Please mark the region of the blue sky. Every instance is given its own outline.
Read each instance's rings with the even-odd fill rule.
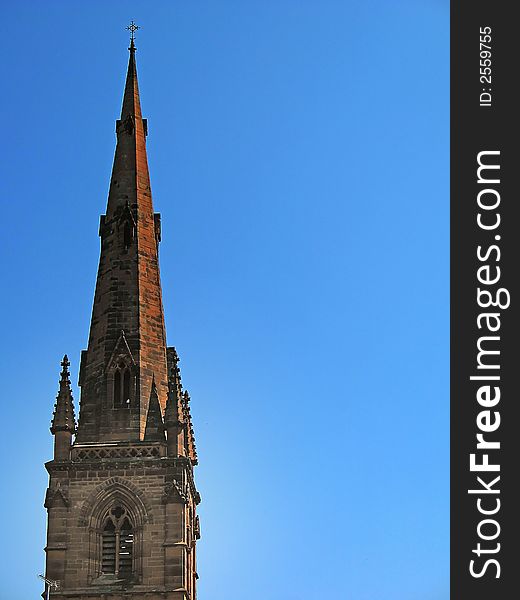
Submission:
[[[48,426],[57,389],[60,358],[68,352],[75,385],[80,351],[86,346],[99,249],[98,220],[105,207],[127,59],[126,25],[133,17],[140,25],[137,55],[143,113],[149,120],[148,149],[155,209],[162,213],[161,267],[169,343],[180,351],[183,382],[191,393],[200,463],[196,475],[201,494],[202,538],[199,545],[200,600],[448,600],[448,570],[448,124],[449,3],[443,0],[324,0],[179,1],[171,2],[2,2],[3,129],[1,194],[2,210],[2,389],[4,477],[0,505],[3,520],[1,599],[20,600],[38,597],[44,560],[46,473],[42,464],[53,455]]]

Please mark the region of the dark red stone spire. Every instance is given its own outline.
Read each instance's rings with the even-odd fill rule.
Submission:
[[[144,437],[149,402],[152,391],[152,376],[154,373],[159,405],[164,411],[168,389],[166,358],[166,341],[158,260],[158,244],[160,240],[160,219],[153,209],[146,149],[147,124],[141,113],[135,54],[136,49],[132,38],[127,74],[120,119],[116,123],[117,142],[106,212],[100,223],[101,250],[88,347],[82,354],[80,373],[81,399],[77,442],[138,440]]]

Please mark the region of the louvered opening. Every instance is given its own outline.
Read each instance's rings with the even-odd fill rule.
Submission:
[[[109,520],[104,528],[102,536],[102,573],[115,573],[116,561],[116,532],[114,523],[110,520]]]
[[[115,505],[106,515],[105,525],[102,534],[102,574],[115,574],[116,578],[129,578],[133,572],[133,557],[134,535],[132,523],[128,517],[125,509],[120,505]]]
[[[125,519],[121,527],[119,546],[119,573],[122,575],[128,575],[132,573],[132,562],[134,538],[133,531],[128,519]]]

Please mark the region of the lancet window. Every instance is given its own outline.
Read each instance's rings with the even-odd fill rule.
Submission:
[[[131,521],[124,508],[118,505],[111,509],[105,517],[102,535],[102,574],[113,574],[117,577],[126,577],[131,576],[134,572],[133,560],[134,536],[134,530]]]
[[[129,408],[131,403],[132,395],[133,374],[130,368],[122,361],[115,370],[113,378],[113,402],[114,408]]]

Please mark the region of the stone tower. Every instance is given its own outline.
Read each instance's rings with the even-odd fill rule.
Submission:
[[[76,424],[67,356],[63,358],[59,388],[51,428],[54,439],[54,458],[45,465],[50,477],[45,503],[48,513],[46,557],[46,578],[59,584],[50,597],[72,600],[195,600],[196,574],[195,545],[200,533],[196,507],[200,499],[194,483],[193,469],[197,462],[188,393],[182,389],[177,353],[173,347],[167,347],[158,261],[158,246],[161,239],[160,217],[153,209],[146,151],[147,122],[141,114],[133,34],[121,114],[116,123],[117,142],[106,212],[100,220],[101,249],[88,346],[81,354],[79,381],[81,392],[79,420]]]

